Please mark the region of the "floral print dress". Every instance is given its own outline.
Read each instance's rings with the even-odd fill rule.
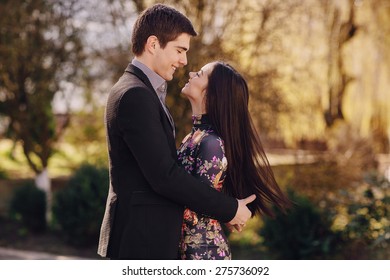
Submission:
[[[223,181],[226,177],[227,161],[225,155],[223,142],[220,137],[216,134],[209,122],[207,115],[198,115],[192,117],[193,121],[193,127],[191,133],[184,138],[178,150],[178,163],[189,173],[221,192]],[[184,214],[184,218],[182,228],[182,236],[180,246],[180,255],[181,259],[197,259],[218,260],[231,259],[231,253],[227,238],[224,233],[220,223],[216,220],[194,212],[186,207]]]

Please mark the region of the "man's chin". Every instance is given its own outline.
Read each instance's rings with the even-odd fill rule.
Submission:
[[[172,75],[165,77],[164,77],[166,81],[170,81],[173,80],[173,76],[174,78],[173,73]]]

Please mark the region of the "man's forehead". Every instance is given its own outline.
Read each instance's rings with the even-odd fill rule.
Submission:
[[[190,47],[190,42],[191,36],[185,33],[180,34],[175,40],[174,40],[167,43],[171,45],[174,47],[180,48],[186,51],[188,51]]]

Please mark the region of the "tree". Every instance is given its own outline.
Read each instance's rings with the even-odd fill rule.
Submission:
[[[359,136],[371,138],[376,152],[388,153],[390,140],[389,135],[390,128],[389,117],[389,109],[390,103],[388,87],[390,81],[386,76],[389,72],[389,53],[390,12],[388,0],[362,1],[348,0],[340,1],[328,0],[322,2],[324,26],[326,31],[328,53],[327,62],[327,90],[326,94],[327,102],[324,112],[324,119],[328,128],[333,130],[337,120],[345,121],[358,129]]]
[[[80,66],[83,60],[83,47],[80,39],[81,31],[76,25],[72,17],[77,9],[76,0],[26,0],[5,0],[0,2],[0,10],[2,15],[0,19],[0,116],[8,120],[7,135],[14,141],[20,142],[29,165],[36,175],[36,187],[45,190],[50,207],[51,185],[47,169],[49,161],[55,150],[55,144],[69,121],[69,114],[63,114],[61,122],[57,122],[56,117],[52,109],[52,102],[55,95],[64,90],[64,83],[71,82],[78,76]]]
[[[390,153],[390,93],[387,89],[381,93],[380,90],[380,77],[382,76],[389,75],[390,69],[390,2],[386,0],[375,0],[369,2],[369,7],[372,14],[372,20],[367,29],[367,33],[371,34],[375,45],[377,49],[377,55],[373,63],[375,63],[375,78],[373,89],[374,103],[376,108],[371,116],[370,121],[371,128],[376,147],[376,151],[382,153]],[[390,85],[390,78],[387,77],[388,85]]]
[[[328,107],[325,113],[325,120],[328,127],[331,127],[337,119],[344,120],[343,108],[343,99],[348,85],[353,79],[346,71],[345,63],[343,59],[342,51],[344,46],[356,35],[359,28],[355,21],[355,0],[348,0],[348,15],[346,20],[342,21],[340,8],[332,3],[332,1],[324,1],[324,14],[327,15],[328,35],[329,50],[328,59],[328,77],[329,81],[328,98]]]

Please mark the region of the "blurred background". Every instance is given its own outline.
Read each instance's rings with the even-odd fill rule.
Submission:
[[[250,108],[277,180],[296,205],[285,215],[278,213],[274,220],[263,217],[252,219],[243,232],[229,234],[234,259],[390,259],[390,0],[179,0],[173,1],[159,1],[175,7],[190,18],[199,34],[191,43],[187,66],[179,71],[169,85],[168,103],[177,127],[177,144],[191,130],[191,106],[179,93],[187,81],[189,71],[196,71],[208,62],[219,59],[227,61],[240,71],[247,80],[251,91]],[[0,247],[30,250],[95,258],[99,232],[104,210],[108,186],[107,156],[103,121],[105,101],[109,90],[132,58],[130,40],[132,25],[141,11],[158,1],[137,0],[0,0]]]

